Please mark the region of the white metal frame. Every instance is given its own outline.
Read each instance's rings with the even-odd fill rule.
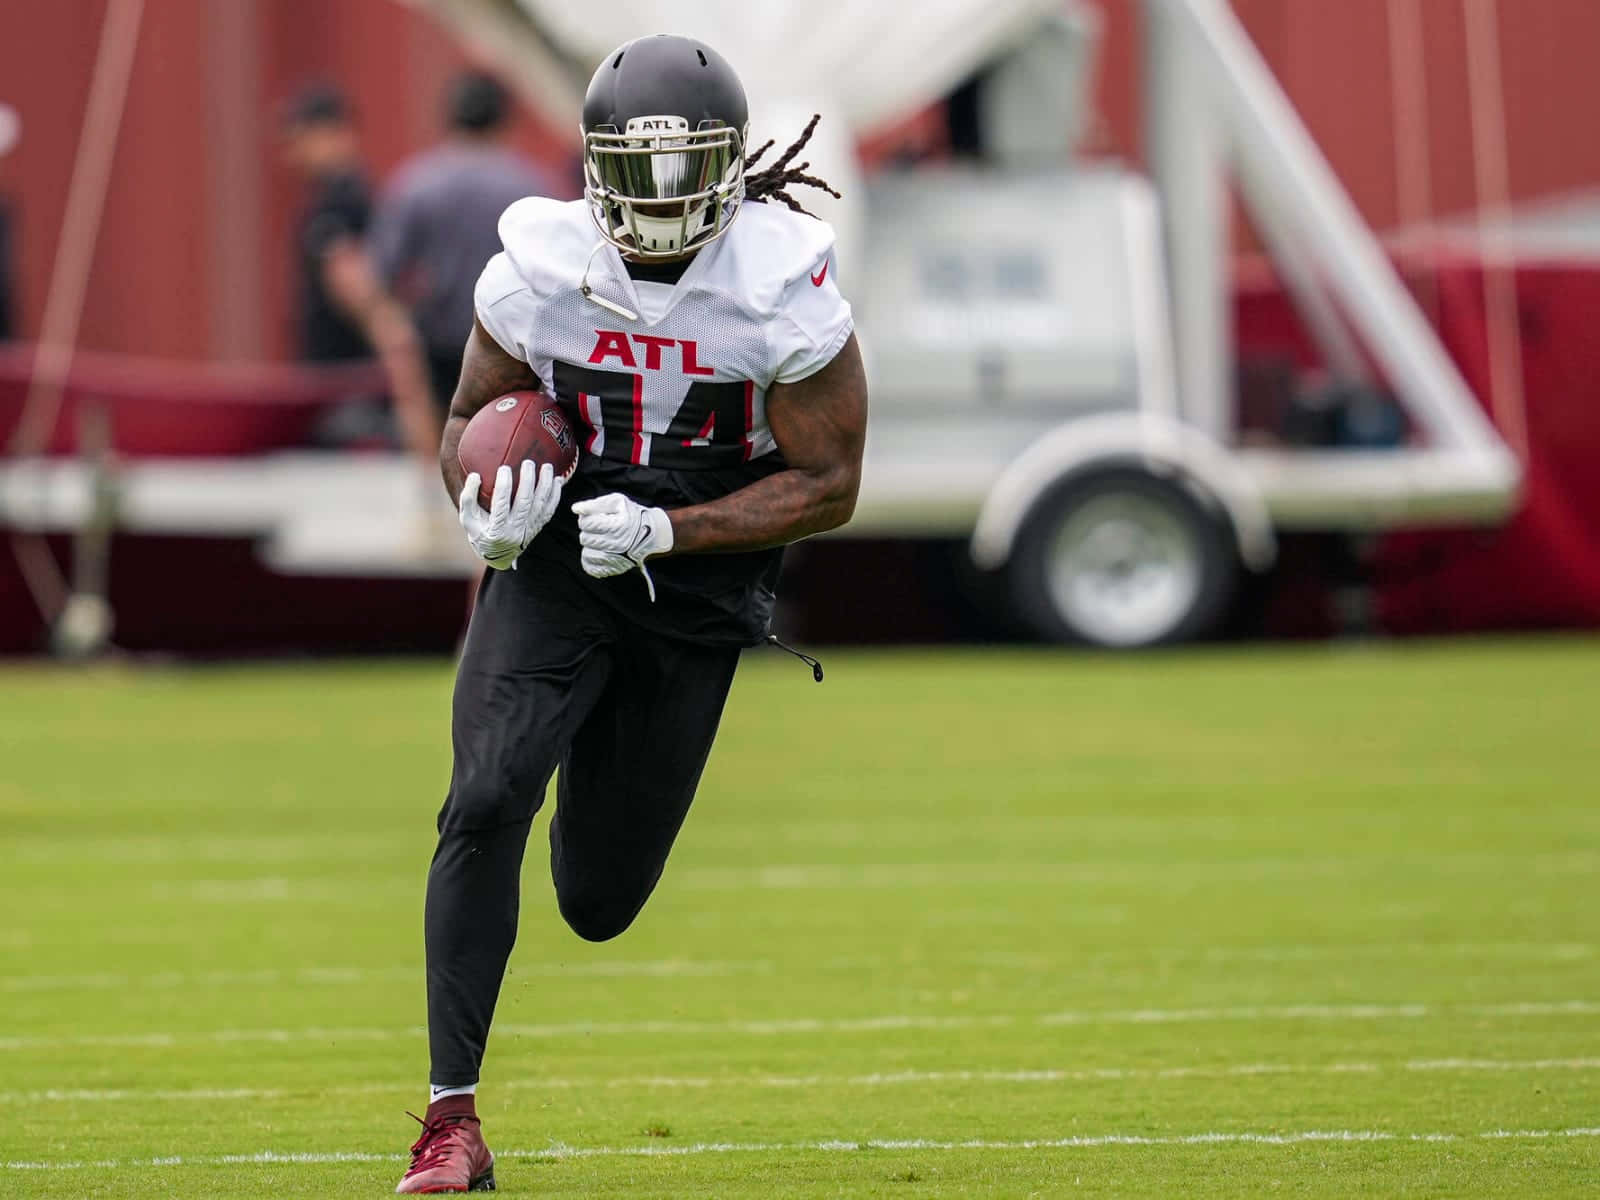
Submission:
[[[1226,515],[1246,567],[1264,570],[1276,553],[1276,528],[1371,529],[1442,522],[1495,522],[1515,504],[1521,468],[1481,409],[1225,0],[1145,0],[1147,147],[1161,206],[1159,216],[1148,211],[1147,193],[1130,186],[1125,199],[1139,374],[1138,412],[1068,421],[1007,467],[984,499],[972,540],[973,559],[988,569],[1004,565],[1026,516],[1046,493],[1070,476],[1124,463],[1179,480]],[[1426,438],[1425,445],[1379,451],[1237,448],[1225,182],[1230,170],[1308,327],[1337,378],[1368,381],[1368,354]],[[1151,249],[1165,246],[1165,267]]]
[[[1334,371],[1347,379],[1367,376],[1365,348],[1429,443],[1425,448],[1371,454],[1292,451],[1240,456],[1260,483],[1271,507],[1292,510],[1300,521],[1356,524],[1457,514],[1468,519],[1494,519],[1514,504],[1521,469],[1410,296],[1237,19],[1223,0],[1145,0],[1149,61],[1146,82],[1150,159],[1164,205],[1180,405],[1185,422],[1207,435],[1231,441],[1229,407],[1217,399],[1232,393],[1227,296],[1222,282],[1227,243],[1218,233],[1223,170],[1230,167],[1304,318]]]

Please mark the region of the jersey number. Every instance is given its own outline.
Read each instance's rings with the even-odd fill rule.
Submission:
[[[712,469],[739,465],[750,457],[754,384],[747,382],[718,382],[698,380],[690,384],[681,404],[663,433],[646,433],[643,427],[643,375],[603,370],[558,361],[553,364],[555,390],[560,401],[575,406],[587,431],[583,436],[585,452],[610,460],[670,469]]]

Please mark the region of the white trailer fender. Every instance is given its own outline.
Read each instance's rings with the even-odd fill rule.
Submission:
[[[997,569],[1010,558],[1018,532],[1031,511],[1050,490],[1067,479],[1119,466],[1139,468],[1182,484],[1206,506],[1220,510],[1227,517],[1243,565],[1254,571],[1266,570],[1276,557],[1276,539],[1264,500],[1255,484],[1222,446],[1192,428],[1162,414],[1126,412],[1073,419],[1045,435],[1004,470],[983,503],[972,538],[971,551],[974,561],[984,569]]]

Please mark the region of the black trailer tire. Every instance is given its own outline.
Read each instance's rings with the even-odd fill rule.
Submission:
[[[1134,467],[1106,468],[1068,478],[1047,491],[1021,523],[1008,569],[1011,595],[1020,617],[1033,632],[1050,641],[1077,642],[1108,648],[1134,648],[1189,641],[1212,631],[1224,618],[1239,578],[1239,557],[1227,516],[1179,483]]]

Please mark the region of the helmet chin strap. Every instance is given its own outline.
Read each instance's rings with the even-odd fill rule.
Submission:
[[[623,306],[595,293],[588,283],[588,274],[594,258],[607,244],[603,241],[596,244],[588,258],[580,281],[579,292],[589,301],[629,321],[638,321],[638,315]]]
[[[630,212],[631,224],[624,223],[613,227],[613,237],[617,240],[639,238],[647,244],[640,248],[658,253],[682,252],[686,242],[704,226],[709,205],[703,202],[690,212],[687,223],[683,217],[671,218],[649,217],[636,212]],[[602,241],[595,244],[586,262],[578,290],[585,299],[629,321],[638,321],[638,314],[594,291],[587,280],[595,257],[609,243]]]

